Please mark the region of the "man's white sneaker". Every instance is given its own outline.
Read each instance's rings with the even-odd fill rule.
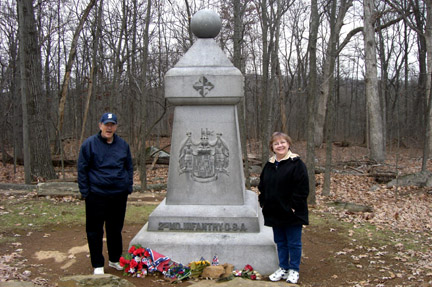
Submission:
[[[95,268],[94,271],[94,275],[103,275],[104,273],[104,267],[97,267],[99,268]]]
[[[286,281],[289,283],[297,284],[297,283],[299,279],[299,272],[294,270],[289,270],[288,272],[288,276]]]
[[[288,271],[282,268],[277,269],[274,273],[269,276],[269,279],[272,281],[278,281],[282,279],[287,279],[288,277]]]
[[[110,267],[114,268],[120,271],[124,269],[123,268],[119,263],[120,262],[113,262],[109,261],[109,267]]]

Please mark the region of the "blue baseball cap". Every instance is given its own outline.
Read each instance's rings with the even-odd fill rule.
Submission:
[[[108,123],[112,123],[117,124],[117,118],[115,114],[111,113],[104,113],[101,118],[100,122],[104,124]]]

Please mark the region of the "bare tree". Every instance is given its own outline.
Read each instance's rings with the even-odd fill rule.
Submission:
[[[417,34],[417,41],[418,75],[417,79],[418,79],[414,102],[413,113],[411,117],[410,123],[418,123],[408,128],[412,133],[413,128],[416,130],[420,129],[423,130],[423,124],[429,125],[429,129],[432,129],[431,123],[427,123],[428,119],[432,121],[427,110],[431,84],[432,80],[429,74],[432,67],[432,63],[429,62],[429,55],[426,54],[431,52],[428,46],[426,33],[427,27],[427,12],[429,1],[420,0],[404,2],[406,1],[386,0],[386,3],[390,5],[394,10],[398,12],[404,20],[404,24]],[[428,143],[429,154],[432,149],[432,142]],[[420,133],[423,135],[431,134],[431,130],[425,133]],[[425,137],[424,142],[428,141]],[[408,69],[407,69],[406,74],[408,74]]]
[[[259,6],[261,17],[262,39],[262,71],[261,94],[261,101],[260,106],[261,106],[260,129],[260,139],[262,144],[261,155],[262,166],[267,162],[269,152],[266,143],[269,137],[270,131],[270,109],[271,105],[270,102],[271,98],[269,95],[269,78],[270,50],[273,44],[273,39],[268,37],[270,27],[268,11],[267,10],[267,0],[259,0]]]
[[[73,64],[75,59],[77,43],[78,41],[79,35],[90,12],[92,8],[95,4],[97,0],[91,0],[84,11],[83,14],[75,31],[74,34],[65,71],[60,97],[57,126],[56,131],[56,141],[59,145],[60,152],[61,156],[62,170],[64,176],[64,157],[62,143],[62,132],[64,116],[64,110],[66,102],[68,87]]]
[[[305,91],[307,84],[307,49],[303,48],[307,45],[307,25],[309,16],[306,12],[310,8],[300,1],[295,1],[288,11],[283,20],[284,27],[281,30],[281,47],[280,51],[281,59],[281,73],[284,77],[283,90],[281,92],[279,105],[281,106],[280,112],[282,119],[282,129],[293,137],[297,138],[304,138],[305,132],[304,126],[307,116],[303,108],[299,110],[298,106],[306,106]],[[284,113],[287,118],[283,118]]]
[[[120,83],[122,75],[124,71],[124,67],[123,67],[128,55],[125,55],[126,51],[127,44],[125,40],[127,36],[128,31],[127,30],[128,12],[127,5],[128,5],[126,0],[121,0],[121,10],[116,17],[120,17],[120,19],[112,21],[114,23],[119,22],[120,26],[116,27],[114,24],[113,31],[113,36],[111,39],[112,43],[111,44],[114,49],[111,60],[113,63],[113,77],[112,81],[111,90],[108,97],[108,109],[116,111],[117,106],[114,100],[120,98]]]
[[[259,0],[257,5],[261,19],[260,20],[262,32],[262,64],[261,99],[260,136],[261,142],[265,143],[269,140],[274,121],[273,116],[274,104],[279,95],[277,83],[278,79],[276,74],[278,69],[279,63],[278,53],[279,51],[279,36],[282,16],[286,13],[292,2],[288,0],[277,0],[275,1]],[[262,164],[264,165],[268,159],[269,155],[269,150],[266,144],[262,144],[262,155],[261,153]]]
[[[145,191],[147,187],[146,170],[146,147],[147,131],[148,129],[146,124],[147,116],[147,101],[148,94],[147,83],[148,58],[149,36],[149,29],[151,17],[151,12],[152,4],[151,0],[147,0],[147,8],[145,24],[143,44],[142,69],[140,92],[141,92],[141,116],[140,121],[141,125],[140,136],[141,142],[139,156],[139,166],[141,185],[141,190]]]
[[[47,109],[45,95],[42,89],[42,73],[40,48],[38,42],[35,18],[32,0],[19,0],[17,3],[19,26],[19,51],[21,82],[21,88],[23,115],[24,152],[25,172],[25,182],[30,183],[33,175],[37,179],[52,179],[56,177],[51,158],[51,154],[49,142],[47,118]]]
[[[311,3],[310,26],[308,47],[309,57],[309,85],[307,103],[308,118],[307,127],[307,154],[306,163],[308,171],[310,192],[308,199],[308,203],[312,204],[316,204],[315,177],[315,156],[314,133],[314,128],[316,105],[316,99],[318,91],[317,74],[317,42],[319,23],[318,7],[317,0],[312,0]]]
[[[95,34],[92,43],[93,47],[92,52],[92,56],[90,72],[89,77],[89,83],[86,100],[85,101],[85,105],[83,113],[83,118],[80,136],[79,141],[79,145],[80,147],[84,139],[84,136],[91,99],[94,91],[94,84],[96,80],[97,62],[97,54],[98,52],[102,27],[103,0],[99,2],[98,10],[95,17],[94,26]]]
[[[323,79],[320,87],[320,91],[317,102],[317,109],[315,121],[315,133],[314,137],[315,145],[318,146],[323,142],[324,134],[324,124],[327,111],[326,110],[330,87],[333,85],[333,78],[335,63],[339,51],[336,49],[343,24],[344,19],[348,10],[352,4],[352,0],[345,0],[339,1],[333,0],[328,3],[330,3],[329,8],[330,36],[328,42],[323,65]]]
[[[427,116],[426,125],[425,142],[423,151],[422,172],[425,172],[427,169],[427,162],[429,158],[432,144],[432,134],[431,129],[432,123],[431,125],[432,119],[432,91],[430,83],[427,87],[428,96],[427,107]],[[427,55],[428,73],[429,83],[432,82],[432,1],[426,1],[427,12],[426,17],[427,17],[426,24],[426,31],[425,36],[427,47]]]
[[[369,138],[370,158],[378,162],[381,162],[385,160],[385,142],[383,128],[383,121],[381,111],[381,104],[379,98],[378,88],[377,69],[376,51],[375,32],[374,26],[376,21],[374,2],[373,0],[364,0],[364,39],[365,53],[366,73],[365,78],[367,106],[367,111],[369,122]]]
[[[0,105],[4,116],[3,120],[5,125],[2,135],[2,141],[4,144],[2,152],[6,154],[6,142],[12,143],[13,151],[14,172],[16,172],[16,168],[19,158],[22,162],[23,156],[23,135],[22,120],[21,112],[22,114],[21,96],[19,88],[18,34],[18,30],[16,26],[16,16],[17,10],[13,3],[6,3],[1,6],[0,27],[0,31],[4,33],[2,37],[2,41],[6,47],[6,51],[0,56],[1,72],[1,87],[3,91],[10,91],[9,97],[2,93],[4,99]],[[5,112],[9,110],[11,112]]]
[[[242,71],[242,67],[244,67],[244,63],[242,55],[243,36],[244,30],[243,18],[247,7],[247,3],[239,0],[232,0],[233,10],[233,27],[234,25],[233,34],[233,58],[234,66],[238,68],[244,75],[244,68]],[[244,169],[246,188],[250,189],[251,187],[249,175],[249,165],[247,147],[246,124],[246,117],[247,115],[245,107],[246,105],[245,101],[247,100],[243,96],[238,106],[239,124],[242,153],[243,153]]]

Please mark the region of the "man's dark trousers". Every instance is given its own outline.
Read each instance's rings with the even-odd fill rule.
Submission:
[[[91,260],[92,268],[104,267],[103,246],[104,223],[105,225],[109,261],[114,262],[119,262],[120,257],[122,254],[123,243],[122,242],[122,232],[125,216],[128,193],[126,192],[113,195],[102,195],[90,192],[85,200],[86,206],[86,230]]]

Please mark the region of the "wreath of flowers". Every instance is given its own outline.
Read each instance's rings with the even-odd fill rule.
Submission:
[[[147,257],[150,255],[148,251],[140,245],[132,245],[129,250],[127,254],[124,255],[120,258],[119,263],[124,269],[125,274],[134,276],[139,277],[145,276],[148,272],[145,265],[143,261],[143,257]]]
[[[140,245],[132,245],[128,251],[128,253],[122,256],[119,261],[120,266],[122,266],[124,270],[124,275],[136,277],[143,277],[149,273],[152,273],[159,270],[167,278],[172,281],[180,281],[190,276],[190,268],[179,263],[172,261],[167,257],[156,252],[148,248],[144,248]]]
[[[148,248],[145,248],[140,245],[132,245],[129,249],[127,254],[125,254],[120,258],[119,263],[123,268],[125,275],[136,277],[143,277],[158,270],[171,282],[177,282],[189,278],[195,278],[199,277],[207,266],[214,265],[218,265],[218,261],[217,257],[213,258],[212,264],[203,258],[197,261],[190,262],[187,266],[173,261],[167,257],[156,252]],[[232,275],[255,280],[261,279],[261,276],[258,272],[254,271],[251,265],[247,265],[241,270],[234,270]]]

